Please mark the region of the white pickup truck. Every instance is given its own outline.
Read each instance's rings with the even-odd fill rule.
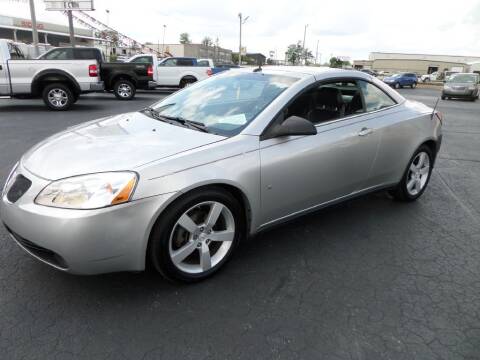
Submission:
[[[79,94],[104,90],[104,85],[99,76],[99,65],[96,60],[26,60],[17,44],[9,40],[0,39],[0,97],[21,98],[36,98],[41,97],[47,106],[53,110],[67,110],[79,99]]]
[[[153,78],[160,87],[178,87],[182,88],[194,82],[202,80],[212,75],[213,73],[211,64],[203,62],[198,62],[196,58],[186,57],[171,57],[159,60],[155,55],[147,54],[138,54],[128,59],[126,62],[137,63],[148,63],[153,64]]]

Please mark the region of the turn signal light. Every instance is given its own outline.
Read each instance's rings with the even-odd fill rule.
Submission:
[[[208,68],[206,72],[208,76],[212,76],[213,74],[212,69],[209,68],[209,70]]]

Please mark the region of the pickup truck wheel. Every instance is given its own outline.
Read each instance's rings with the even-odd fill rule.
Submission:
[[[188,86],[197,81],[197,79],[193,78],[182,78],[179,85],[180,85],[181,88],[184,88]]]
[[[117,98],[117,99],[124,100],[130,100],[135,96],[136,90],[136,89],[132,82],[125,80],[121,79],[123,80],[118,80],[114,85],[114,93]]]
[[[43,90],[42,97],[44,102],[50,109],[58,111],[62,111],[67,110],[71,107],[74,102],[74,96],[72,92],[69,87],[63,84],[59,83],[55,83],[46,86]]]

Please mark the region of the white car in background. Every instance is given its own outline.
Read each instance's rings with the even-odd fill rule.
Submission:
[[[139,54],[130,58],[125,62],[140,63],[149,63],[153,64],[153,79],[157,82],[158,86],[169,87],[178,87],[182,88],[187,86],[190,84],[207,78],[213,74],[212,70],[213,62],[211,59],[202,59],[198,60],[192,57],[171,57],[160,59],[151,54]]]
[[[434,73],[422,75],[420,79],[421,79],[421,81],[425,83],[426,82],[435,81],[439,78],[440,74],[439,72],[432,72]]]

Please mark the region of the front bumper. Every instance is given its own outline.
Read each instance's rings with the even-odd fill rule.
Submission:
[[[458,97],[462,98],[460,97],[470,98],[476,96],[475,92],[477,92],[475,90],[471,90],[467,89],[457,90],[450,88],[446,89],[444,88],[441,94],[445,96]]]
[[[32,185],[22,197],[14,203],[10,203],[4,193],[0,202],[0,215],[4,224],[11,235],[22,248],[37,259],[60,270],[76,274],[95,274],[122,271],[144,271],[146,252],[150,231],[157,217],[171,195],[160,195],[105,208],[92,210],[76,210],[48,207],[35,204],[34,200],[38,193],[47,185],[48,181],[37,177],[24,169],[19,172],[32,181]]]
[[[105,89],[104,82],[102,81],[100,81],[96,83],[90,83],[90,90],[93,91],[103,91]]]

